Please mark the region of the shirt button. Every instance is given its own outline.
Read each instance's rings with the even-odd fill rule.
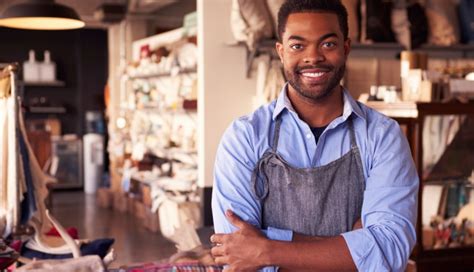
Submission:
[[[307,134],[306,137],[308,139],[312,138],[311,137],[311,134]]]

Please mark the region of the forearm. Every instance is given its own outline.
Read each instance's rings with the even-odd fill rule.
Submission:
[[[315,240],[312,237],[307,237],[301,241],[287,242],[274,241],[268,240],[268,244],[264,259],[267,266],[271,265],[280,267],[280,271],[305,271],[353,271],[357,270],[344,239],[341,235],[336,237],[326,238]],[[301,237],[295,239],[305,238]]]
[[[325,238],[322,237],[314,236],[309,236],[301,234],[295,233],[293,233],[293,237],[292,241],[295,242],[307,242],[318,241]],[[279,267],[279,272],[289,272],[293,270],[291,269],[286,269],[283,267]],[[309,272],[314,271],[310,268],[308,269],[298,269],[298,271],[303,272]]]

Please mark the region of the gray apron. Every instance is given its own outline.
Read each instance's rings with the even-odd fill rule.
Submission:
[[[302,234],[314,236],[334,236],[352,230],[353,224],[360,218],[365,186],[365,182],[359,150],[356,143],[355,134],[351,116],[346,123],[350,132],[351,149],[340,158],[323,166],[312,168],[294,168],[281,157],[277,152],[281,121],[281,117],[278,117],[275,126],[273,144],[259,160],[253,172],[252,179],[252,184],[255,195],[262,205],[262,228],[272,227],[290,230]],[[260,187],[256,183],[262,183],[264,188]]]

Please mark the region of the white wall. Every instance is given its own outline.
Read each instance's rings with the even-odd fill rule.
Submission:
[[[217,147],[223,132],[234,119],[252,111],[251,101],[256,89],[256,79],[246,79],[246,52],[244,47],[232,47],[226,44],[233,41],[230,26],[230,20],[231,0],[198,0],[197,10],[198,14],[198,42],[199,46],[198,75],[199,86],[198,93],[198,110],[199,126],[198,135],[199,157],[199,187],[212,187],[213,179],[213,168]]]

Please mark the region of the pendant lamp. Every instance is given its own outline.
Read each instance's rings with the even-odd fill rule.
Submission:
[[[0,26],[23,29],[38,30],[64,30],[82,28],[85,24],[80,18],[78,14],[71,8],[67,6],[55,3],[55,0],[28,0],[8,7],[0,16]]]

